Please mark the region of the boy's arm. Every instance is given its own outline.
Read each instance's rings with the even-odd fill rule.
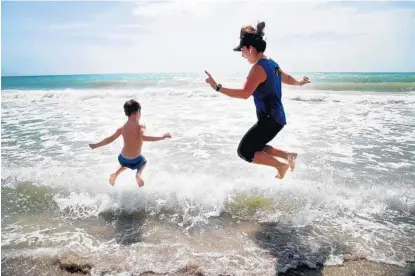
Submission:
[[[93,149],[104,146],[108,144],[113,142],[114,141],[121,135],[122,131],[122,130],[120,127],[114,134],[108,137],[97,143],[93,144],[89,144],[90,148]]]
[[[142,137],[143,141],[146,141],[151,142],[163,140],[169,138],[171,138],[171,135],[168,133],[167,133],[162,136],[152,136],[146,135],[144,131],[142,131]]]
[[[295,78],[288,74],[287,74],[281,70],[281,80],[284,84],[298,86],[302,86],[305,84],[310,83],[310,81],[308,77],[302,77],[304,78],[300,81],[297,81]]]

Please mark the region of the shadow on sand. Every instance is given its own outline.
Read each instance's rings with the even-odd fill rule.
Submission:
[[[322,271],[324,264],[331,254],[335,254],[344,248],[341,244],[334,242],[316,246],[314,249],[310,242],[305,239],[311,231],[311,227],[304,227],[300,228],[278,223],[262,223],[259,230],[254,234],[253,239],[260,247],[269,251],[272,256],[276,258],[276,267],[277,275],[293,276],[302,275],[319,276],[323,275]]]
[[[100,213],[100,217],[102,217],[105,221],[109,223],[114,224],[115,230],[115,239],[117,243],[125,245],[129,245],[143,241],[142,240],[142,231],[144,223],[146,219],[146,215],[144,210],[132,213],[121,210],[122,211],[109,211]]]

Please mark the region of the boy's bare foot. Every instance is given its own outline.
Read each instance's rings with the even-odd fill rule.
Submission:
[[[283,164],[278,168],[277,169],[277,173],[276,178],[281,179],[283,179],[289,167],[290,167],[289,164]]]
[[[291,171],[294,171],[296,163],[297,153],[289,153],[288,156],[288,160]]]
[[[139,187],[143,187],[144,186],[144,182],[140,176],[140,175],[137,174],[136,176],[136,180]]]
[[[114,173],[110,175],[109,182],[110,185],[114,186],[116,178],[117,178],[117,174],[115,173]]]

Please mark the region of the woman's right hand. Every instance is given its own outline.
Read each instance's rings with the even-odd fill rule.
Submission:
[[[208,78],[205,79],[205,82],[209,84],[212,88],[212,89],[216,90],[217,84],[216,82],[211,75],[211,74],[206,71],[205,72],[208,77]]]

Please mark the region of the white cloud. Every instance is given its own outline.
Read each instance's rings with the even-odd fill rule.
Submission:
[[[123,21],[123,15],[119,15],[119,23],[111,26],[103,25],[99,31],[94,27],[89,30],[91,37],[106,38],[113,43],[102,45],[97,43],[86,46],[73,47],[73,59],[77,59],[81,73],[146,72],[201,72],[206,69],[214,73],[248,72],[249,66],[239,53],[233,52],[232,48],[238,44],[240,26],[255,23],[259,20],[266,22],[265,34],[268,44],[266,54],[274,58],[287,71],[392,71],[415,70],[414,64],[408,66],[408,60],[415,60],[414,43],[415,10],[406,9],[368,9],[360,10],[355,7],[323,2],[277,2],[251,1],[237,2],[177,0],[166,1],[129,3],[131,14],[135,16],[135,22]],[[88,24],[76,23],[71,28],[88,28]],[[60,29],[70,29],[71,25],[67,26]]]
[[[145,27],[145,25],[141,24],[123,24],[119,25],[120,28],[133,29],[144,29]]]
[[[133,12],[138,19],[147,23],[147,29],[151,34],[137,52],[146,52],[150,55],[157,55],[159,60],[152,60],[149,67],[153,66],[172,71],[202,70],[205,66],[220,71],[248,70],[238,53],[231,52],[232,47],[236,45],[240,27],[245,24],[253,23],[263,19],[266,23],[265,33],[268,44],[267,53],[278,59],[289,71],[333,71],[398,70],[404,61],[401,52],[409,48],[405,45],[411,42],[406,38],[405,32],[414,32],[410,27],[415,25],[414,10],[394,9],[367,10],[362,11],[355,7],[337,5],[321,2],[300,3],[252,1],[248,2],[231,2],[178,0],[150,3],[139,3],[134,5]]]

